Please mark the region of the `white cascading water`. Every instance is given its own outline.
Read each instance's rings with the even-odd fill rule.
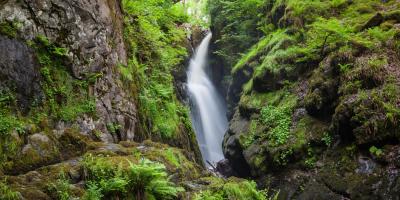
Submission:
[[[192,124],[193,124],[204,162],[214,164],[224,158],[222,151],[222,146],[223,138],[228,126],[226,115],[226,109],[222,99],[209,77],[207,70],[208,65],[207,58],[209,45],[212,37],[210,32],[203,40],[197,49],[190,63],[189,70],[187,73],[188,79],[188,90],[190,99],[192,104],[191,109]]]

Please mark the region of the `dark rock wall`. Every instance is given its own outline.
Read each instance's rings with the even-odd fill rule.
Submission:
[[[102,140],[112,142],[120,139],[127,140],[133,140],[135,135],[136,115],[136,108],[133,97],[129,91],[124,91],[119,82],[119,76],[116,72],[116,67],[118,63],[126,63],[126,51],[122,35],[123,26],[122,21],[122,12],[118,1],[96,0],[98,1],[55,1],[51,0],[41,1],[8,1],[0,7],[0,22],[16,22],[20,24],[18,37],[23,41],[31,40],[40,35],[47,37],[51,41],[62,47],[66,48],[70,51],[67,56],[71,73],[76,79],[85,79],[85,76],[91,73],[101,73],[102,77],[96,82],[90,92],[96,97],[96,107],[99,119],[80,119],[80,125],[85,131],[97,129],[104,133],[101,137]],[[123,129],[121,138],[114,138],[108,131],[105,125],[109,123],[117,123],[121,125]],[[10,73],[11,76],[23,77],[28,75],[23,71],[15,73]],[[28,80],[23,80],[18,84],[30,84]],[[21,66],[28,67],[25,63],[17,63],[20,69]],[[19,62],[30,62],[28,60]]]
[[[42,96],[42,92],[41,88],[39,84],[40,75],[38,67],[38,63],[33,51],[24,43],[15,39],[10,38],[0,35],[0,75],[1,79],[0,83],[0,87],[4,88],[8,85],[15,88],[17,96],[17,101],[20,107],[23,111],[27,111],[33,100]]]

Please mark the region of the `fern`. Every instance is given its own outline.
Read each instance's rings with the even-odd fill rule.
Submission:
[[[88,190],[84,198],[86,200],[97,200],[97,199],[117,197],[123,199],[130,199],[134,198],[139,199],[145,199],[170,200],[177,197],[178,193],[184,191],[183,188],[175,186],[175,184],[170,181],[164,165],[159,163],[152,162],[148,160],[144,159],[137,164],[128,161],[129,167],[122,167],[123,163],[116,164],[104,157],[96,157],[89,155],[84,158],[83,165],[87,175],[87,186]]]
[[[14,191],[6,184],[6,180],[1,180],[0,183],[0,199],[5,200],[18,200],[20,199],[18,194],[20,193]]]
[[[257,190],[257,186],[255,182],[245,180],[241,181],[236,179],[232,179],[234,180],[229,180],[224,183],[218,183],[213,185],[212,189],[207,190],[199,192],[195,195],[194,200],[222,200],[226,199],[243,200],[277,200],[279,193],[277,193],[271,197],[267,197],[267,192],[263,190]]]
[[[87,188],[86,192],[82,198],[84,200],[101,200],[103,198],[102,189],[95,184],[89,183],[87,187]]]
[[[129,162],[130,166],[128,174],[129,184],[129,188],[135,192],[137,199],[142,199],[140,198],[146,197],[150,199],[154,199],[167,200],[172,199],[177,196],[178,193],[184,191],[183,188],[177,187],[171,182],[168,179],[167,173],[165,171],[165,166],[161,164],[152,162],[148,160],[144,159],[138,164],[133,164]]]

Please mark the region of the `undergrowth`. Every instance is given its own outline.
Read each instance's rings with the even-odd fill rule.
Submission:
[[[169,0],[164,1],[160,0],[144,1],[146,0],[124,0],[122,3],[125,13],[125,39],[130,47],[130,59],[127,66],[120,65],[120,71],[124,79],[128,81],[133,82],[138,92],[141,125],[148,133],[158,135],[164,138],[173,138],[179,130],[179,126],[185,126],[188,119],[188,113],[186,108],[177,100],[174,89],[173,78],[171,74],[174,69],[181,66],[184,59],[187,55],[187,51],[183,45],[186,34],[183,28],[178,27],[181,24],[187,22],[188,18],[181,5]]]
[[[230,199],[241,200],[277,200],[279,193],[276,193],[274,196],[268,197],[266,190],[258,190],[255,181],[240,180],[234,179],[229,179],[226,181],[216,180],[212,181],[211,185],[209,187],[210,189],[205,190],[198,193],[194,198],[194,200],[223,200],[227,199],[232,200]]]
[[[170,181],[164,165],[144,159],[141,160],[137,163],[133,163],[127,160],[126,162],[115,163],[107,157],[93,156],[89,154],[83,159],[83,165],[87,175],[86,178],[86,183],[87,191],[83,199],[132,199],[153,199],[168,200],[175,199],[179,193],[184,191],[184,189],[175,185],[175,184]]]

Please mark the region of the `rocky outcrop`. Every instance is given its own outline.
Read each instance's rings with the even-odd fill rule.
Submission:
[[[102,74],[91,87],[90,92],[96,99],[96,107],[98,119],[85,118],[81,121],[91,121],[93,126],[86,126],[81,122],[81,127],[85,129],[100,130],[102,134],[101,140],[111,142],[122,140],[133,140],[135,136],[136,120],[136,107],[133,97],[122,86],[118,81],[120,76],[115,71],[118,63],[126,63],[126,50],[123,40],[122,33],[123,29],[122,12],[118,1],[99,0],[90,2],[77,0],[69,1],[48,0],[44,1],[18,1],[10,0],[2,4],[0,8],[0,22],[15,23],[18,30],[17,38],[21,41],[27,41],[32,40],[39,36],[44,36],[59,46],[68,49],[67,60],[69,69],[71,74],[74,78],[84,80],[89,78],[91,74]],[[22,53],[18,54],[14,51],[8,53],[9,59],[18,60],[25,63],[15,63],[6,69],[26,69],[8,73],[6,77],[10,79],[14,76],[19,78],[18,82],[20,88],[25,85],[29,85],[30,90],[24,90],[24,94],[36,90],[28,99],[38,98],[38,81],[39,76],[31,73],[38,73],[38,65],[33,62],[32,50],[27,49],[15,42],[14,49]],[[122,128],[118,137],[113,136],[105,125],[111,123],[119,123]],[[9,39],[9,50],[13,50],[12,42],[17,39]],[[20,59],[22,55],[30,59]],[[1,51],[8,50],[1,47]],[[31,52],[31,55],[24,53],[25,52]],[[32,80],[37,83],[31,84]],[[25,79],[22,77],[30,77]]]
[[[85,156],[100,157],[107,155],[109,162],[116,166],[128,166],[129,162],[138,162],[142,158],[150,159],[164,164],[167,172],[170,176],[173,182],[188,185],[193,185],[195,180],[200,178],[200,176],[206,176],[211,174],[203,173],[201,167],[185,157],[184,151],[170,147],[166,145],[149,141],[142,142],[144,143],[124,142],[117,144],[113,144],[97,143],[93,144]],[[76,197],[83,197],[85,190],[85,181],[88,175],[86,170],[84,161],[85,157],[74,157],[60,161],[54,162],[43,167],[33,168],[27,171],[21,171],[17,174],[5,176],[7,183],[18,195],[22,199],[58,199],[58,193],[57,188],[51,189],[60,179],[60,174],[64,174],[64,178],[68,178],[70,195]],[[32,144],[45,142],[52,140],[41,134],[37,134],[31,137]],[[199,188],[205,186],[200,184],[196,187],[187,187],[185,194],[189,200]],[[170,154],[177,160],[171,160]],[[139,153],[142,157],[136,157]],[[136,151],[136,155],[131,153]],[[44,150],[42,153],[47,154]],[[171,151],[171,154],[166,153]]]

